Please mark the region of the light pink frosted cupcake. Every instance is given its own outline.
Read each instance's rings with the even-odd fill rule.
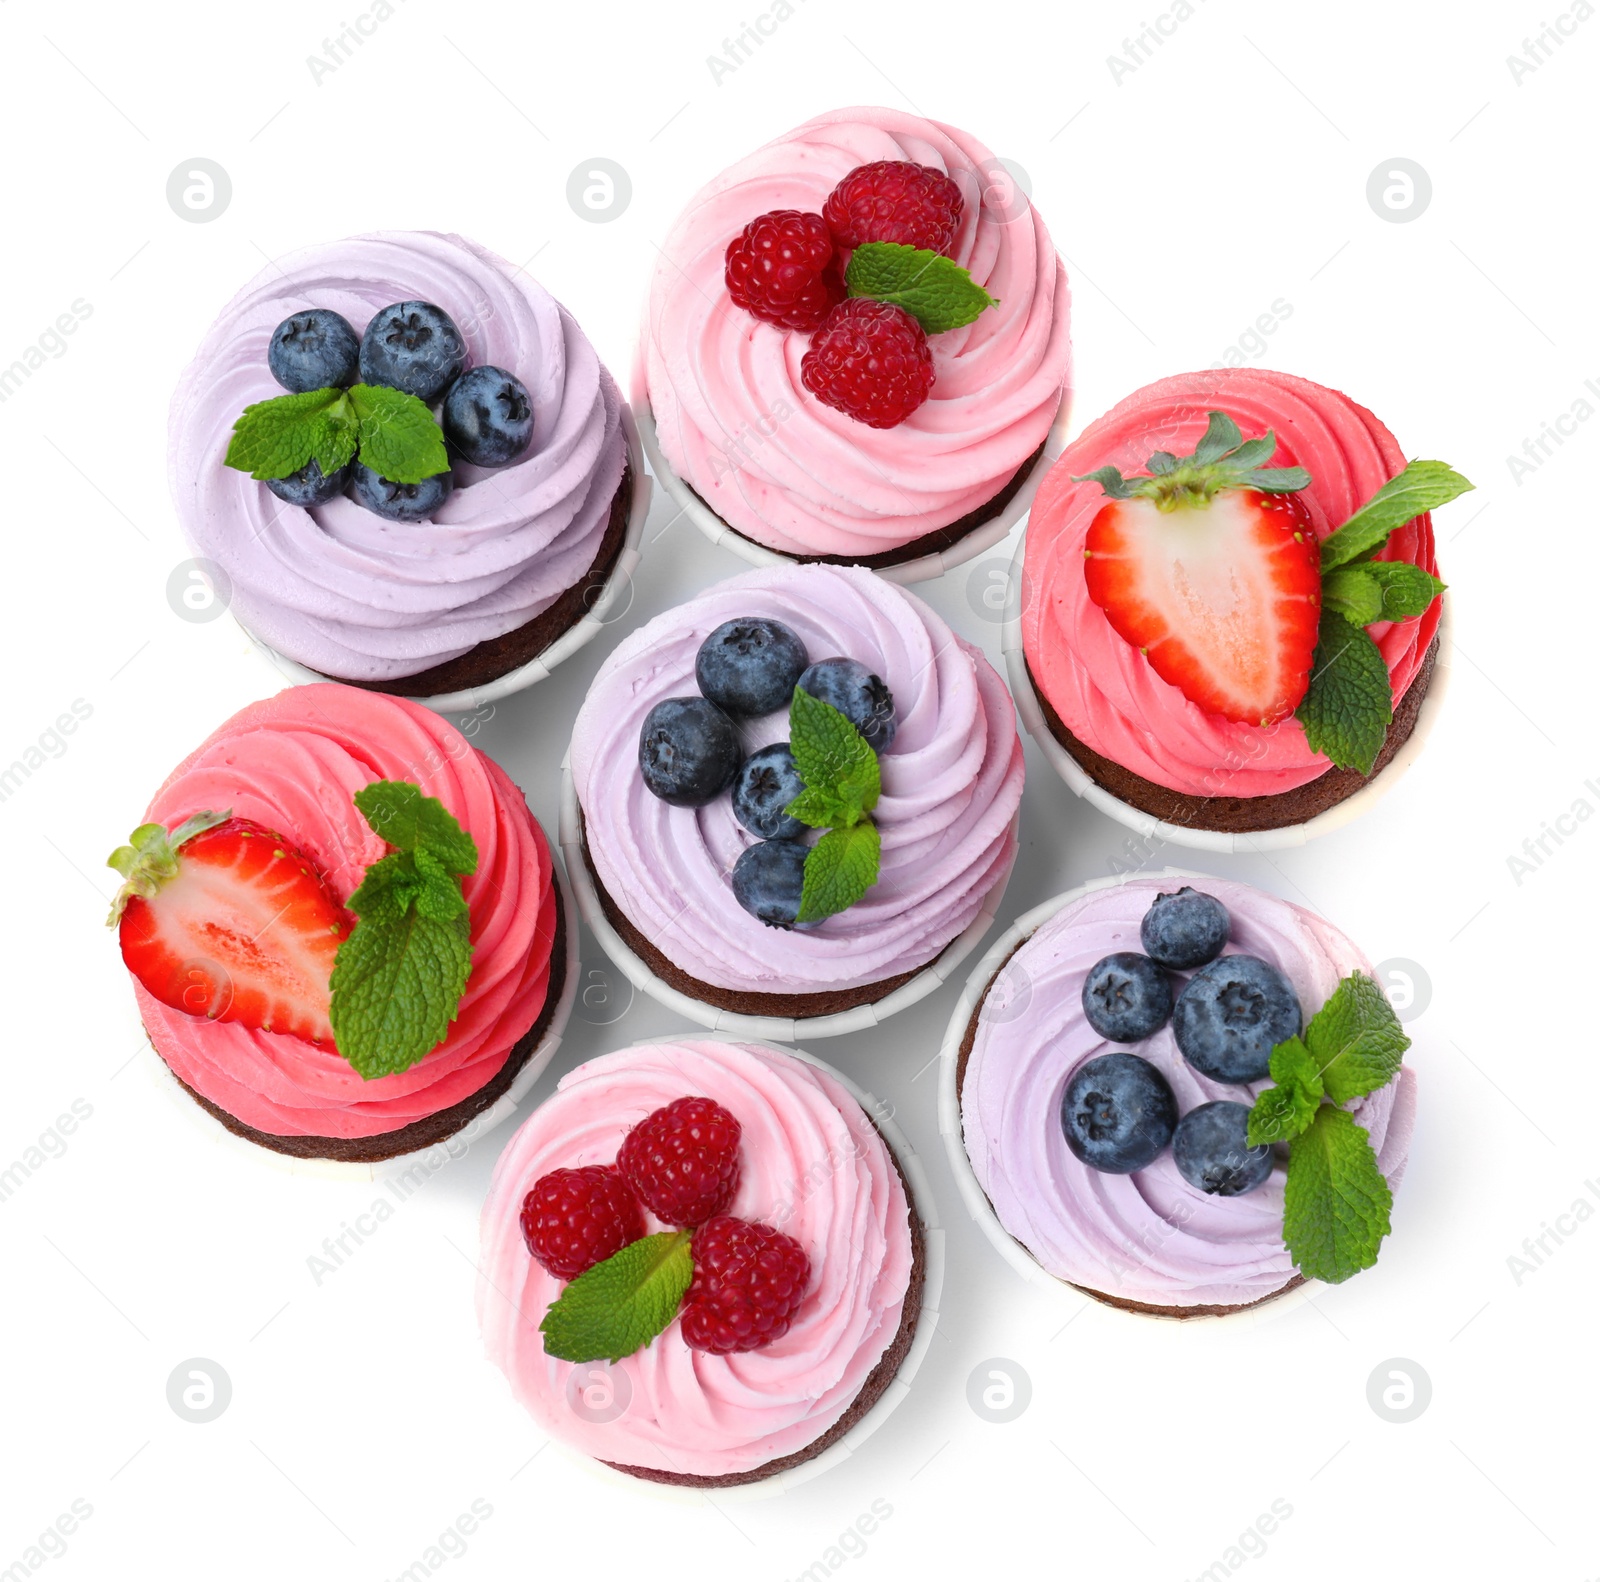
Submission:
[[[995,541],[1024,509],[1070,378],[1067,280],[1042,220],[1001,162],[973,137],[941,123],[889,108],[854,108],[821,115],[741,159],[696,194],[669,235],[651,281],[633,393],[657,471],[702,529],[758,563],[780,558],[898,567],[901,581],[929,575]],[[825,315],[849,290],[888,300],[888,275],[858,275],[860,246],[886,243],[933,253],[952,293],[982,288],[954,315],[913,303],[915,324],[888,316],[886,347],[902,373],[879,389],[840,347],[860,344]],[[754,221],[786,213],[796,217],[745,237],[743,265],[729,263],[729,249]],[[781,251],[791,267],[769,293],[765,264]]]

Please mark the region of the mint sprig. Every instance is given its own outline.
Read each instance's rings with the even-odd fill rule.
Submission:
[[[356,792],[353,802],[372,828],[393,850],[371,865],[347,904],[360,920],[338,949],[331,979],[331,1018],[337,1049],[363,1078],[370,1079],[406,1070],[444,1041],[456,1016],[471,967],[470,918],[460,879],[477,871],[476,844],[443,805],[408,782],[377,781]]]
[[[1308,1277],[1335,1284],[1375,1263],[1381,1241],[1389,1233],[1392,1196],[1366,1132],[1342,1106],[1387,1084],[1396,1076],[1409,1041],[1384,992],[1370,976],[1356,972],[1345,978],[1300,1035],[1275,1046],[1271,1059],[1272,1086],[1258,1095],[1250,1114],[1246,1138],[1252,1146],[1288,1141],[1289,1161],[1285,1195],[1284,1242],[1300,1271]]]
[[[604,1360],[614,1363],[642,1348],[670,1325],[692,1280],[691,1230],[678,1230],[646,1236],[626,1246],[572,1280],[550,1306],[539,1326],[547,1355],[575,1363]]]
[[[815,922],[842,911],[859,901],[878,879],[881,855],[881,836],[869,816],[881,796],[881,772],[877,754],[848,716],[796,685],[790,705],[790,748],[805,788],[784,810],[810,827],[827,830],[806,857],[797,923]]]
[[[970,324],[987,308],[998,303],[963,267],[941,253],[897,243],[866,242],[853,250],[844,278],[849,296],[870,298],[897,306],[914,316],[927,334],[939,333]]]
[[[327,477],[356,457],[385,479],[402,484],[415,484],[450,468],[442,431],[428,407],[413,395],[388,387],[359,384],[346,389],[331,388],[288,394],[248,406],[236,422],[224,463],[261,481],[293,476],[314,459]]]
[[[1306,692],[1296,710],[1312,751],[1323,753],[1334,765],[1370,775],[1394,715],[1387,665],[1366,627],[1378,621],[1402,621],[1422,615],[1446,586],[1420,567],[1401,561],[1374,561],[1394,531],[1424,512],[1442,506],[1475,486],[1441,461],[1413,460],[1321,544],[1323,608],[1316,651]]]

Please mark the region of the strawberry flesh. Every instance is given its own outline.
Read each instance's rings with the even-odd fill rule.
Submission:
[[[1203,501],[1165,508],[1143,497],[1108,500],[1091,523],[1085,544],[1085,576],[1089,595],[1123,639],[1139,648],[1159,675],[1200,708],[1231,721],[1266,727],[1290,715],[1306,692],[1316,643],[1321,601],[1319,544],[1307,509],[1294,493],[1269,493],[1247,488],[1224,488]]]
[[[119,939],[126,966],[156,1000],[189,1015],[287,1035],[332,1048],[330,979],[338,946],[350,930],[350,919],[307,859],[281,837],[251,820],[230,819],[187,840],[178,849],[177,873],[150,896],[131,895],[120,918]]]

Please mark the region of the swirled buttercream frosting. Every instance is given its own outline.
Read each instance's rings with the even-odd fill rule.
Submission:
[[[515,1135],[499,1161],[482,1215],[478,1313],[488,1356],[506,1373],[517,1398],[545,1431],[585,1454],[610,1463],[693,1477],[721,1477],[750,1471],[811,1446],[847,1413],[900,1329],[912,1269],[913,1244],[907,1195],[887,1146],[855,1098],[828,1072],[770,1047],[696,1039],[638,1045],[586,1063],[569,1074]],[[591,1379],[592,1365],[574,1365],[546,1355],[538,1325],[563,1287],[530,1257],[518,1223],[522,1200],[539,1177],[557,1168],[612,1163],[626,1131],[652,1111],[686,1095],[705,1095],[731,1110],[742,1128],[740,1183],[728,1213],[773,1225],[801,1243],[810,1259],[813,1285],[784,1337],[756,1351],[717,1356],[688,1348],[675,1321],[644,1347],[611,1367],[609,1381]]]
[[[1233,923],[1226,951],[1257,955],[1281,969],[1294,986],[1307,1021],[1326,1002],[1343,976],[1372,969],[1364,955],[1336,929],[1304,909],[1245,885],[1213,879],[1138,878],[1079,894],[1036,930],[1005,963],[980,1007],[960,1094],[965,1150],[1002,1226],[1052,1275],[1095,1292],[1160,1307],[1247,1304],[1283,1290],[1297,1272],[1283,1243],[1284,1173],[1280,1166],[1258,1190],[1234,1197],[1208,1196],[1181,1178],[1169,1149],[1130,1176],[1100,1173],[1079,1162],[1067,1148],[1059,1119],[1063,1090],[1079,1065],[1113,1048],[1090,1027],[1081,1008],[1084,977],[1097,960],[1119,950],[1141,951],[1140,922],[1156,896],[1187,882],[1223,901]],[[1417,1102],[1414,1074],[1405,1066],[1396,1078],[1352,1107],[1392,1188],[1398,1184],[1406,1162]],[[1247,1103],[1269,1083],[1233,1087],[1204,1077],[1182,1059],[1170,1024],[1130,1049],[1156,1065],[1172,1086],[1180,1115],[1217,1098]]]
[[[626,457],[619,391],[573,317],[527,275],[460,236],[423,232],[370,234],[298,251],[268,266],[226,306],[178,384],[170,414],[170,483],[180,525],[195,554],[213,561],[228,579],[232,610],[251,631],[283,655],[329,676],[379,682],[415,674],[529,623],[582,578],[598,555]],[[268,337],[279,322],[310,305],[338,311],[360,332],[379,308],[412,298],[432,302],[451,315],[465,338],[469,365],[493,364],[519,376],[533,399],[534,433],[529,452],[505,468],[485,469],[456,461],[453,492],[432,520],[416,523],[388,522],[343,495],[312,509],[288,505],[246,473],[223,465],[233,425],[247,405],[284,395],[267,366]]]
[[[1279,439],[1273,466],[1305,466],[1313,480],[1298,496],[1308,507],[1319,539],[1327,537],[1407,464],[1400,446],[1376,416],[1341,393],[1289,374],[1260,369],[1218,369],[1168,378],[1139,390],[1089,427],[1064,453],[1041,485],[1031,508],[1025,551],[1024,654],[1035,684],[1072,736],[1094,752],[1160,786],[1195,797],[1252,797],[1287,792],[1327,772],[1329,759],[1309,748],[1302,725],[1292,716],[1266,728],[1228,721],[1201,709],[1160,676],[1135,647],[1123,639],[1089,597],[1083,567],[1087,530],[1106,498],[1098,482],[1076,480],[1109,463],[1128,473],[1143,473],[1153,451],[1189,455],[1206,429],[1210,409],[1227,411],[1248,438],[1272,428]],[[1368,627],[1387,665],[1395,703],[1410,689],[1438,628],[1442,607],[1437,599],[1421,617]],[[1436,573],[1432,520],[1426,512],[1395,532],[1378,558],[1405,560]]]
[[[750,539],[787,555],[858,557],[889,552],[958,521],[992,499],[1043,442],[1060,405],[1070,374],[1069,300],[1065,274],[1040,216],[994,155],[966,133],[910,113],[856,107],[819,116],[741,159],[697,193],[670,232],[652,275],[635,377],[635,398],[648,400],[663,455],[721,519]],[[776,208],[820,212],[831,190],[851,169],[875,161],[910,161],[947,172],[963,190],[963,214],[950,255],[999,301],[970,325],[929,337],[935,375],[931,395],[906,421],[875,430],[819,402],[800,383],[808,337],[756,319],[731,301],[724,283],[724,251],[750,220]]]
[[[858,567],[780,566],[736,576],[646,624],[622,642],[600,670],[578,715],[570,760],[593,870],[608,895],[647,940],[693,979],[725,990],[778,994],[856,988],[924,967],[972,923],[1012,860],[1024,768],[1011,697],[993,667],[918,598]],[[723,622],[751,616],[775,617],[798,633],[813,661],[842,655],[856,660],[887,682],[899,724],[890,749],[880,755],[882,796],[873,813],[883,842],[879,879],[858,903],[811,928],[784,930],[763,924],[736,901],[729,876],[740,853],[757,839],[737,823],[728,794],[699,809],[672,806],[647,790],[638,763],[641,726],[654,705],[666,698],[696,695],[695,658],[702,641]],[[789,737],[787,712],[741,723],[745,752]]]
[[[399,1129],[466,1100],[493,1079],[544,1009],[550,978],[557,903],[550,847],[510,777],[437,714],[407,701],[333,684],[292,688],[242,710],[219,728],[169,776],[150,804],[145,820],[173,827],[200,810],[227,810],[281,834],[312,861],[337,899],[347,902],[369,866],[389,850],[354,805],[354,793],[375,780],[408,780],[442,803],[478,845],[478,868],[462,882],[469,913],[472,965],[459,1011],[444,1042],[404,1072],[366,1080],[333,1048],[233,1023],[215,1022],[168,1007],[134,984],[146,1030],[162,1059],[194,1092],[254,1130],[282,1137],[368,1138]]]

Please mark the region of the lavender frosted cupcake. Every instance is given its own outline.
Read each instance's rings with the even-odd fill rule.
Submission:
[[[1112,1306],[1169,1318],[1210,1317],[1262,1304],[1312,1279],[1336,1283],[1375,1263],[1408,1155],[1416,1107],[1415,1075],[1400,1062],[1408,1042],[1363,953],[1335,928],[1304,909],[1243,884],[1169,873],[1087,886],[1022,917],[976,969],[947,1034],[940,1124],[967,1204],[1003,1254],[1025,1271],[1068,1283]]]
[[[930,965],[947,971],[989,925],[1014,858],[1024,767],[1011,699],[997,673],[922,601],[858,567],[784,566],[740,575],[650,622],[620,645],[594,681],[575,726],[562,837],[588,919],[635,982],[710,1026],[729,1027],[735,1018],[799,1019],[810,1036],[868,1024],[938,984]],[[835,729],[828,754],[808,756],[809,732]]]
[[[631,422],[616,385],[571,315],[536,283],[487,250],[460,237],[425,231],[366,235],[299,251],[264,269],[224,310],[178,384],[170,414],[170,479],[179,522],[194,554],[213,564],[239,621],[276,654],[315,675],[420,698],[483,688],[513,674],[537,680],[538,663],[595,605],[621,562],[631,566],[648,485],[630,458]],[[442,425],[433,436],[442,470],[414,485],[389,486],[377,472],[364,473],[366,443],[343,477],[274,479],[270,463],[252,472],[224,462],[245,408],[324,385],[408,386],[393,356],[432,331],[432,349],[446,348],[439,388],[412,386],[412,417],[429,409]],[[373,356],[385,309],[396,305],[442,313],[401,315]],[[298,319],[301,334],[274,334]]]

